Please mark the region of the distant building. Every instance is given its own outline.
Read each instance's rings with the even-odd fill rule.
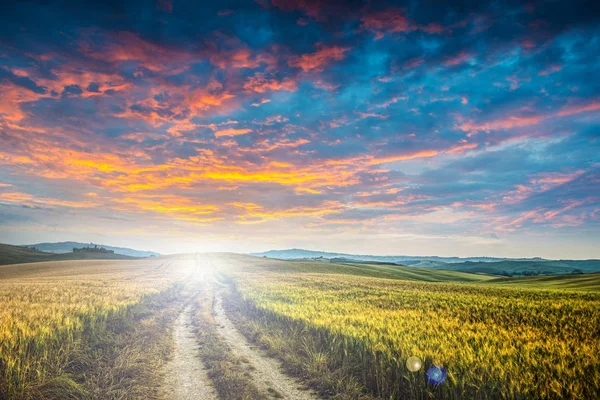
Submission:
[[[84,252],[91,253],[99,253],[110,254],[114,254],[114,250],[108,250],[103,247],[100,247],[100,248],[96,245],[93,246],[95,247],[91,247],[73,248],[73,252],[76,253]]]

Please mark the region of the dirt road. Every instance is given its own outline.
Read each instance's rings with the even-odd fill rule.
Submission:
[[[188,305],[182,312],[176,321],[174,327],[174,339],[175,347],[172,360],[166,365],[163,392],[163,398],[171,400],[217,400],[218,397],[210,379],[204,369],[201,359],[199,355],[198,346],[193,330],[192,322],[191,305]]]
[[[222,301],[223,291],[217,288],[214,307],[214,316],[219,335],[221,335],[237,356],[247,359],[254,368],[251,372],[254,382],[261,391],[272,394],[274,398],[280,398],[292,400],[307,400],[320,399],[317,395],[310,391],[302,390],[299,384],[283,373],[278,361],[269,357],[262,351],[248,343],[244,336],[236,329],[224,311]]]

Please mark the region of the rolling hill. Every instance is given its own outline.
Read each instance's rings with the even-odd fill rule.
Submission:
[[[90,246],[90,243],[86,243],[67,241],[68,242],[45,243],[41,243],[26,245],[29,247],[34,247],[38,250],[43,252],[60,254],[67,253],[71,253],[73,248],[80,248]],[[105,249],[114,251],[114,253],[134,257],[141,257],[160,256],[160,253],[149,251],[145,251],[128,248],[110,246],[102,244],[95,243],[92,245],[96,245],[99,247],[104,247]]]
[[[464,257],[466,258],[457,257],[421,256],[392,255],[388,256],[362,255],[342,253],[328,252],[299,249],[289,249],[285,250],[270,250],[265,252],[255,253],[251,253],[251,255],[262,257],[285,259],[319,258],[320,257],[329,259],[334,258],[342,258],[361,261],[366,261],[389,262],[405,264],[406,265],[411,262],[430,261],[449,263],[458,263],[467,261],[478,262],[490,262],[507,260],[506,258],[484,257]],[[519,258],[515,259],[507,259],[512,261],[533,260],[544,260],[540,258]]]
[[[589,274],[579,274],[546,276],[524,277],[502,278],[494,279],[485,283],[488,283],[509,286],[535,288],[574,290],[583,290],[596,291],[600,290],[600,273],[591,273]]]
[[[459,271],[446,271],[420,268],[398,265],[380,263],[358,262],[351,262],[335,263],[304,260],[295,261],[253,257],[247,255],[227,253],[219,255],[232,264],[233,270],[252,272],[256,271],[299,274],[328,274],[353,275],[366,277],[433,282],[483,282],[498,277],[481,274],[464,273]]]
[[[353,263],[345,263],[341,264],[346,266],[374,272],[388,278],[397,279],[422,281],[431,282],[481,282],[490,280],[496,277],[484,274],[468,273],[456,271],[429,269],[401,265],[397,265],[366,263]]]
[[[135,259],[136,257],[118,254],[92,253],[70,253],[58,254],[38,251],[33,249],[19,246],[0,244],[0,265],[14,264],[47,261],[74,260],[113,260]]]
[[[435,269],[440,269],[458,271],[473,273],[484,273],[500,275],[504,274],[517,275],[524,275],[528,274],[545,275],[570,274],[579,271],[586,273],[600,272],[600,260],[540,260],[520,261],[507,260],[495,262],[474,262],[450,263],[432,266]]]
[[[449,270],[471,273],[480,273],[494,275],[546,275],[569,274],[580,271],[584,273],[600,272],[600,260],[550,260],[539,258],[518,258],[512,259],[488,257],[470,257],[466,258],[454,257],[420,256],[384,256],[360,255],[314,251],[298,249],[274,250],[261,253],[253,253],[252,255],[270,258],[301,261],[320,260],[332,259],[336,262],[346,262],[391,263],[410,266],[422,269]]]

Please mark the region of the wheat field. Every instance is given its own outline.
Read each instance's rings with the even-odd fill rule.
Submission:
[[[26,398],[45,391],[48,386],[53,384],[53,379],[59,379],[71,353],[84,330],[101,331],[109,319],[127,314],[129,308],[148,296],[165,291],[183,276],[166,260],[145,260],[141,261],[70,261],[21,264],[0,267],[0,398]]]
[[[294,326],[300,341],[312,335],[320,345],[318,357],[334,359],[341,365],[353,354],[360,365],[353,367],[356,377],[366,390],[381,398],[560,398],[586,399],[596,398],[600,387],[600,293],[592,292],[515,288],[476,283],[425,282],[374,278],[344,273],[301,273],[292,265],[279,263],[279,272],[261,272],[267,263],[260,267],[246,267],[237,273],[237,288],[245,300],[247,313],[257,321],[268,322],[271,330],[278,326]],[[447,381],[437,387],[427,383],[426,369],[431,366],[443,367],[448,373]],[[406,361],[411,356],[420,357],[424,367],[415,373],[407,370]]]

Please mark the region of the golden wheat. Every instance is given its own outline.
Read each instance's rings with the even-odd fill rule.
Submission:
[[[330,350],[361,353],[365,363],[365,381],[379,396],[404,396],[425,397],[432,395],[448,398],[484,397],[571,398],[589,399],[596,396],[600,387],[600,295],[596,293],[563,292],[543,290],[500,288],[486,285],[413,282],[340,275],[271,273],[253,273],[251,279],[244,273],[238,275],[239,289],[249,302],[272,319],[278,319],[283,323],[302,322],[316,334],[326,333]],[[442,365],[448,372],[448,380],[438,388],[426,384],[424,370],[412,374],[404,365],[409,356],[419,356],[427,365]]]
[[[0,280],[0,397],[26,397],[31,389],[60,374],[78,337],[84,329],[100,329],[110,317],[126,313],[129,307],[139,302],[145,296],[165,290],[181,277],[167,261],[146,261],[62,262],[29,264],[27,269],[16,266],[1,267],[6,271],[10,270],[9,278]]]

